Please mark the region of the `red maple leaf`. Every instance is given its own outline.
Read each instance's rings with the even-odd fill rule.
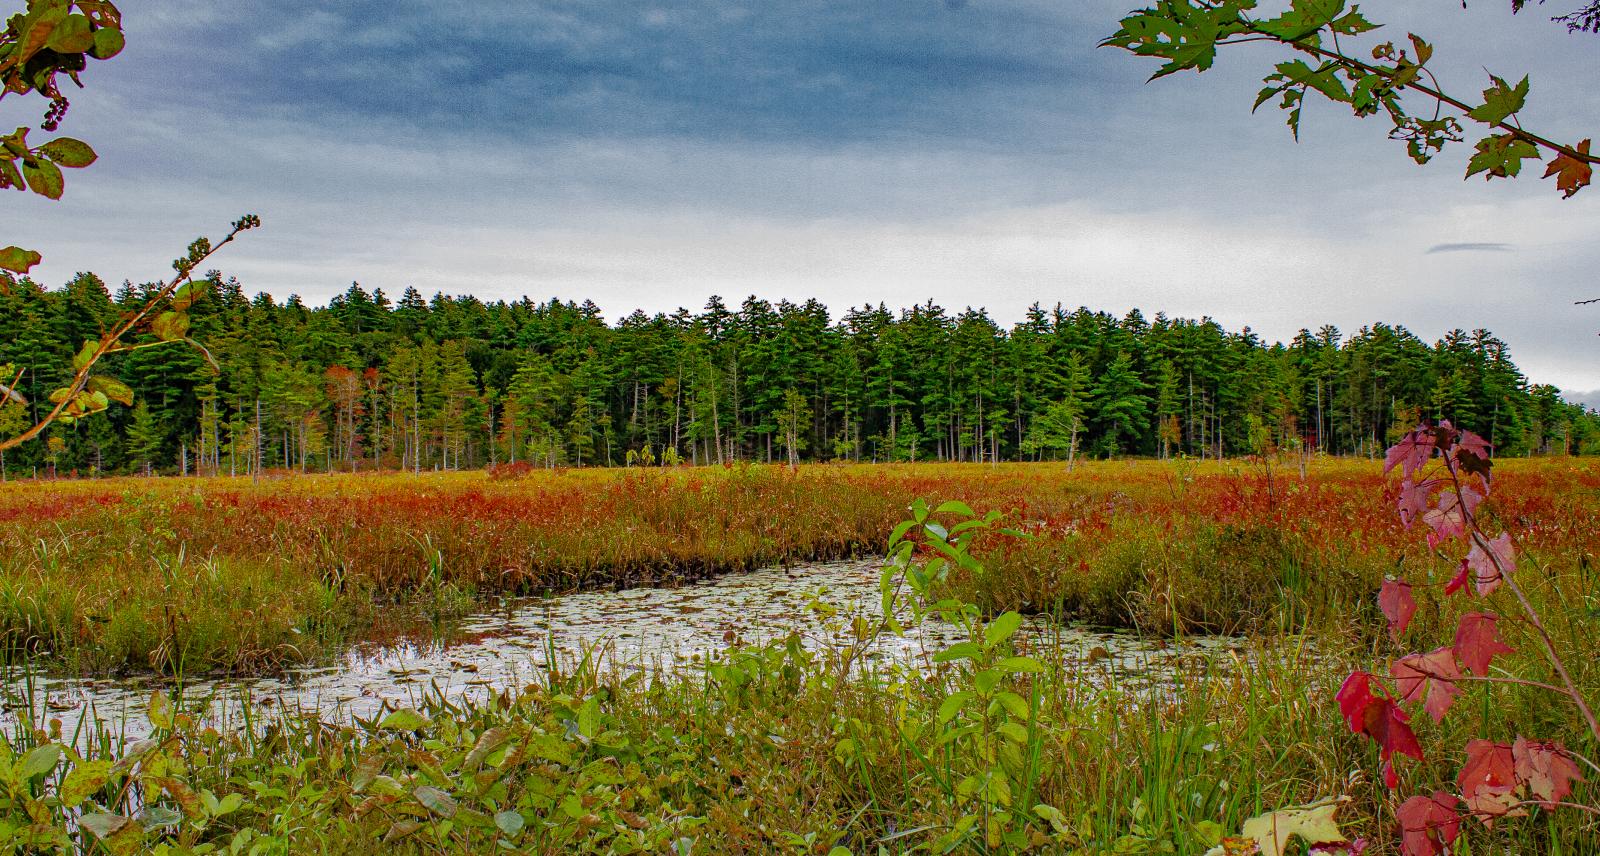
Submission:
[[[1561,153],[1548,164],[1544,177],[1557,176],[1557,186],[1566,198],[1570,198],[1585,186],[1589,185],[1592,179],[1593,169],[1591,164],[1565,153]],[[1591,141],[1586,139],[1575,147],[1578,152],[1585,155],[1589,153]]]
[[[1498,588],[1504,577],[1515,571],[1515,552],[1508,533],[1503,533],[1488,543],[1488,551],[1475,542],[1466,560],[1475,575],[1477,591],[1480,596],[1486,596]]]
[[[1462,559],[1459,564],[1457,575],[1446,584],[1445,595],[1453,594],[1458,591],[1465,590],[1473,576],[1471,568],[1466,559]]]
[[[1558,743],[1531,741],[1519,736],[1512,747],[1515,775],[1525,785],[1532,796],[1546,805],[1562,799],[1572,792],[1572,781],[1583,781],[1579,768],[1565,748]]]
[[[1412,586],[1408,582],[1386,579],[1382,585],[1378,599],[1381,610],[1388,621],[1391,635],[1397,641],[1412,619],[1417,609],[1412,593]]]
[[[1418,482],[1408,478],[1403,480],[1397,502],[1397,508],[1404,526],[1408,528],[1426,512],[1431,492],[1440,483],[1436,480],[1425,480]]]
[[[1445,791],[1437,791],[1431,796],[1415,796],[1405,801],[1395,813],[1401,825],[1403,853],[1407,856],[1437,856],[1444,853],[1459,835],[1460,818],[1455,810],[1456,798]]]
[[[1470,811],[1488,825],[1495,818],[1505,816],[1522,816],[1526,810],[1514,808],[1519,801],[1516,795],[1520,783],[1516,774],[1513,749],[1511,745],[1479,739],[1468,742],[1466,749],[1468,758],[1459,773],[1457,781],[1464,801]]]
[[[1420,427],[1408,434],[1395,445],[1389,448],[1386,453],[1384,473],[1389,473],[1396,465],[1401,466],[1403,474],[1408,480],[1416,470],[1426,464],[1435,448],[1433,434],[1425,428]]]
[[[1498,640],[1498,616],[1488,613],[1466,613],[1460,618],[1453,645],[1454,655],[1461,665],[1473,674],[1486,677],[1491,659],[1498,654],[1512,653],[1516,650]]]
[[[1409,717],[1394,701],[1380,690],[1377,695],[1372,692],[1372,674],[1365,672],[1355,672],[1348,677],[1336,695],[1342,713],[1353,733],[1365,733],[1380,746],[1380,758],[1384,763],[1385,782],[1392,788],[1399,784],[1391,761],[1395,754],[1405,754],[1421,761],[1424,756],[1414,733],[1408,724]]]
[[[1461,677],[1453,650],[1448,647],[1441,647],[1427,654],[1413,654],[1396,661],[1391,665],[1391,673],[1396,680],[1400,698],[1408,702],[1423,701],[1425,711],[1439,723],[1462,690],[1454,683]]]
[[[1456,442],[1461,451],[1469,452],[1483,459],[1489,459],[1492,445],[1478,434],[1468,430],[1461,430]]]

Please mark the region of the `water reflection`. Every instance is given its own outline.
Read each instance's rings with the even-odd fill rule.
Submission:
[[[385,708],[412,705],[426,692],[454,698],[524,686],[553,664],[567,668],[586,655],[604,669],[654,672],[681,668],[725,651],[732,644],[760,644],[797,634],[802,645],[815,651],[851,643],[855,618],[874,625],[881,617],[878,564],[846,561],[732,575],[681,588],[586,592],[558,598],[511,600],[465,619],[447,638],[437,641],[354,645],[336,662],[295,669],[276,677],[190,681],[185,696],[206,705],[213,725],[234,728],[244,712],[314,711],[325,720],[375,715]],[[143,712],[152,689],[162,684],[152,679],[73,679],[34,673],[8,679],[5,723],[14,725],[22,709],[32,705],[36,723],[58,717],[68,737],[86,715],[134,738],[146,730]],[[1032,622],[1024,631],[1022,644],[1078,664],[1100,680],[1149,685],[1204,650],[1235,644],[1234,640],[1206,639],[1175,645],[1118,634]],[[866,660],[926,668],[932,655],[955,641],[956,628],[932,621],[899,637],[884,633],[866,652]]]

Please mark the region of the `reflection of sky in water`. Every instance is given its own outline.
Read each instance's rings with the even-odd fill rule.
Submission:
[[[857,615],[873,623],[881,617],[878,563],[847,562],[734,574],[682,588],[586,592],[548,600],[515,600],[465,619],[449,641],[353,646],[335,663],[297,668],[280,677],[190,682],[187,697],[210,700],[211,715],[220,727],[236,721],[245,697],[255,710],[317,710],[324,719],[375,715],[383,706],[403,707],[434,691],[453,698],[528,684],[551,662],[568,667],[588,653],[608,670],[666,670],[721,653],[732,643],[758,644],[782,639],[794,631],[808,649],[816,650],[851,643],[850,623]],[[1203,640],[1192,645],[1173,646],[1123,635],[1038,623],[1029,625],[1018,643],[1081,664],[1090,679],[1146,685],[1201,649],[1228,645],[1232,640]],[[6,723],[14,723],[22,697],[45,703],[47,716],[61,719],[67,735],[87,712],[133,736],[145,729],[143,711],[155,682],[148,679],[86,680],[33,676],[31,695],[23,678],[9,680]],[[931,655],[959,639],[955,627],[932,621],[899,637],[885,633],[866,654],[867,660],[925,667]],[[819,600],[838,611],[830,618],[810,605]]]

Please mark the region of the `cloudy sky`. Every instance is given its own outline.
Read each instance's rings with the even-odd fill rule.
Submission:
[[[38,278],[54,285],[85,269],[113,282],[154,280],[195,234],[217,235],[238,213],[259,212],[267,225],[215,261],[252,290],[320,302],[358,280],[367,288],[596,301],[611,315],[702,306],[709,295],[823,300],[836,310],[864,302],[982,305],[1008,323],[1032,303],[1203,316],[1285,340],[1301,327],[1401,323],[1430,340],[1453,328],[1492,328],[1534,379],[1575,391],[1600,390],[1600,307],[1573,308],[1573,300],[1600,297],[1600,187],[1563,202],[1548,181],[1462,182],[1463,151],[1416,168],[1377,120],[1357,121],[1324,103],[1309,107],[1302,142],[1294,144],[1275,109],[1251,116],[1251,100],[1275,52],[1247,49],[1225,55],[1214,72],[1144,84],[1154,64],[1095,46],[1136,0],[681,0],[526,0],[220,3],[159,0],[126,4],[129,49],[89,71],[64,129],[98,148],[101,162],[70,177],[63,202],[11,196],[6,239],[46,253]],[[1433,65],[1448,88],[1475,95],[1485,71],[1534,78],[1525,124],[1564,141],[1600,134],[1600,37],[1571,35],[1546,20],[1565,0],[1511,17],[1506,0],[1368,2],[1393,39],[1415,29],[1439,46]],[[8,98],[0,121],[36,123],[43,101]]]

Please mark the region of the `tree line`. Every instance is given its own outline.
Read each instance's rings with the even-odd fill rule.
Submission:
[[[192,335],[211,352],[170,349],[138,350],[108,358],[107,370],[139,392],[138,404],[51,429],[5,456],[5,473],[243,473],[283,470],[459,469],[520,462],[538,466],[699,464],[738,461],[1013,461],[1125,455],[1219,458],[1277,450],[1372,455],[1423,417],[1448,418],[1491,439],[1500,454],[1588,454],[1600,451],[1600,417],[1525,379],[1501,341],[1485,330],[1453,331],[1430,345],[1403,327],[1377,323],[1348,336],[1330,325],[1276,344],[1212,321],[1034,306],[1008,329],[982,309],[948,310],[930,302],[898,310],[867,304],[835,318],[818,301],[772,303],[752,297],[735,308],[714,296],[700,312],[634,313],[611,325],[592,302],[483,301],[470,296],[423,296],[409,287],[397,301],[356,284],[321,308],[246,292],[237,280],[212,271],[204,294],[189,308]],[[9,364],[28,405],[0,408],[0,434],[30,418],[67,377],[75,343],[97,336],[154,288],[126,283],[114,293],[86,272],[57,290],[15,277],[0,290],[0,364]]]

